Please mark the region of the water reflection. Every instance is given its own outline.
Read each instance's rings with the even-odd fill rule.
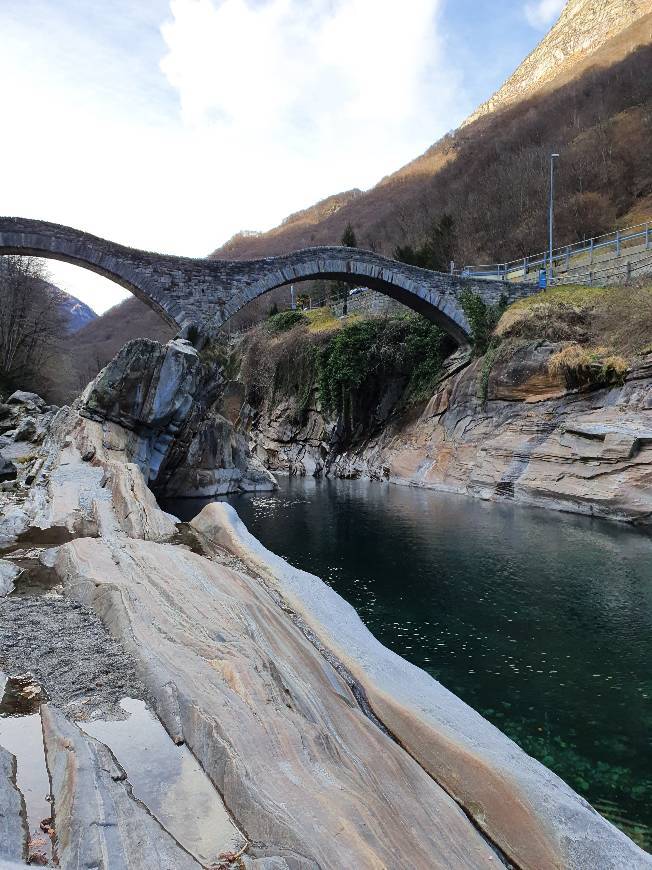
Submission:
[[[558,773],[647,849],[652,849],[652,682],[649,665],[652,649],[652,539],[640,532],[602,521],[376,483],[288,479],[277,493],[229,498],[250,530],[267,547],[302,568],[320,576],[353,604],[372,631],[383,643],[431,673]],[[205,502],[180,501],[165,507],[185,519],[193,517]]]
[[[98,720],[77,723],[83,731],[109,747],[126,773],[134,795],[178,842],[203,865],[214,864],[221,852],[238,851],[245,841],[233,823],[219,795],[196,760],[187,747],[175,745],[159,721],[148,709],[143,701],[126,698],[120,703],[123,710],[129,714],[127,719],[118,721]]]
[[[52,845],[49,837],[41,828],[41,822],[50,818],[52,811],[49,801],[50,785],[47,771],[39,708],[42,697],[35,689],[41,689],[27,677],[11,678],[0,672],[0,745],[16,757],[16,785],[24,797],[29,831],[29,854],[34,863],[38,863],[37,856],[49,863],[52,856]]]

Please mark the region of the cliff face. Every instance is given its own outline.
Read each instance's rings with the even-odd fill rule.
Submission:
[[[556,23],[542,41],[498,91],[472,114],[465,124],[533,95],[537,91],[554,81],[569,74],[579,63],[609,40],[652,11],[652,0],[569,0]]]
[[[462,372],[444,381],[422,413],[395,415],[379,433],[346,446],[340,440],[341,420],[331,418],[317,407],[310,408],[303,422],[299,424],[288,401],[267,407],[255,420],[250,432],[255,453],[271,470],[293,474],[375,479],[469,495],[492,500],[508,500],[646,525],[652,524],[652,354],[630,373],[623,385],[584,393],[568,389],[562,378],[550,375],[547,362],[560,348],[560,344],[541,342],[522,347],[514,356],[492,367],[486,401],[480,396],[484,361],[478,360]],[[391,400],[391,384],[383,400]]]
[[[241,370],[243,406],[239,421],[248,428],[253,453],[273,472],[351,478],[362,477],[455,492],[493,500],[505,499],[647,525],[652,525],[652,345],[648,342],[652,322],[652,287],[551,291],[511,307],[504,313],[485,355],[469,360],[449,358],[437,386],[427,392],[428,402],[410,401],[407,373],[397,364],[405,341],[382,347],[379,359],[391,360],[390,366],[368,365],[350,355],[340,359],[341,370],[357,373],[334,410],[323,403],[323,369],[314,368],[314,359],[323,359],[331,352],[324,334],[314,336],[312,353],[305,345],[309,337],[299,329],[285,339],[286,349],[279,355],[280,341],[255,346],[255,358],[275,367],[263,384],[261,366],[245,359]],[[351,341],[338,341],[341,349]]]

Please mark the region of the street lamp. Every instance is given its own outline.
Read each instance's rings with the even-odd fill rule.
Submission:
[[[553,273],[553,222],[554,200],[554,172],[555,160],[561,156],[557,153],[552,153],[550,159],[550,192],[549,215],[549,261],[548,265],[549,269],[548,284],[552,283]]]

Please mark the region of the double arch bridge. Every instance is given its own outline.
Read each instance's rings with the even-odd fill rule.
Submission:
[[[489,304],[495,304],[503,293],[510,302],[536,292],[536,285],[467,280],[401,263],[365,250],[339,246],[304,249],[286,255],[247,261],[229,261],[217,259],[196,259],[151,253],[117,244],[75,229],[38,220],[5,217],[0,219],[0,255],[16,254],[55,259],[87,268],[121,285],[148,305],[186,337],[211,337],[218,333],[231,317],[252,301],[273,289],[307,280],[328,279],[376,289],[421,314],[444,329],[461,347],[469,343],[470,326],[459,301],[460,292],[469,288]]]

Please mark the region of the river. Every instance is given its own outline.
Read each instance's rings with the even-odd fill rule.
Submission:
[[[355,607],[371,631],[388,647],[426,670],[553,770],[650,852],[652,845],[652,538],[643,532],[589,518],[379,483],[283,478],[276,493],[235,496],[228,498],[252,533],[268,547],[297,566],[320,576]],[[167,502],[164,507],[187,521],[207,502],[197,500]]]

